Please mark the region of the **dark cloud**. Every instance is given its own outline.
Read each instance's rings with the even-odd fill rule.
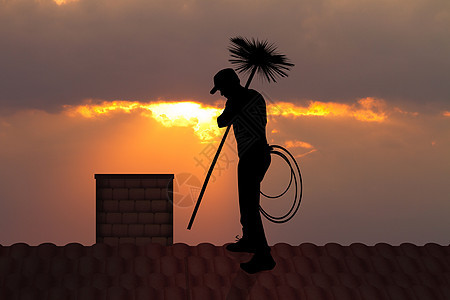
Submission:
[[[334,1],[248,1],[244,3],[237,1],[217,2],[205,1],[82,0],[59,6],[49,0],[7,0],[0,2],[0,37],[2,44],[0,51],[0,106],[2,110],[31,107],[49,110],[59,109],[61,105],[78,103],[85,98],[150,100],[155,98],[176,99],[195,98],[204,101],[216,101],[208,94],[212,76],[218,69],[228,65],[228,38],[238,35],[259,37],[273,42],[296,64],[288,78],[270,85],[255,82],[254,87],[265,90],[274,97],[286,100],[308,99],[345,101],[368,96],[419,103],[430,102],[448,107],[450,72],[450,41],[447,30],[450,26],[450,2],[442,0],[425,0],[386,2]]]

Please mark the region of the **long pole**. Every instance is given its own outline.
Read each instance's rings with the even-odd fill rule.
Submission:
[[[198,209],[200,205],[203,195],[205,191],[213,170],[218,158],[225,141],[230,130],[231,126],[232,125],[229,125],[226,130],[224,134],[221,142],[210,167],[207,174],[197,201],[193,212],[187,228],[188,229],[190,230],[192,226],[194,220]]]
[[[231,125],[229,125],[226,130],[224,134],[218,149],[217,150],[213,160],[207,174],[197,201],[193,212],[190,219],[187,229],[190,230],[197,213],[199,207],[205,191],[213,170],[217,161],[224,144],[231,127]],[[257,67],[254,67],[249,77],[245,86],[247,90],[254,76],[257,69]]]

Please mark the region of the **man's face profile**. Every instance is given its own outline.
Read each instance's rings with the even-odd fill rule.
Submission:
[[[221,96],[228,98],[230,97],[231,93],[232,87],[228,85],[225,85],[217,89],[220,91]]]

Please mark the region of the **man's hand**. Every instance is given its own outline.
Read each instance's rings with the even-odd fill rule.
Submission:
[[[229,125],[231,125],[232,120],[234,116],[234,103],[232,100],[228,99],[226,103],[225,108],[222,113],[217,119],[218,127],[221,128],[226,127]]]

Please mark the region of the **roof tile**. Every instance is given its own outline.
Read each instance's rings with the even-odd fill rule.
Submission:
[[[223,256],[218,256],[213,259],[214,267],[214,271],[218,274],[225,277],[229,277],[233,272],[234,270],[232,266],[233,265],[233,261],[229,257]]]
[[[165,255],[166,249],[166,247],[164,247],[159,244],[151,244],[145,245],[144,248],[145,255],[149,257],[149,258],[156,259],[160,258]]]
[[[159,294],[158,291],[153,288],[145,286],[141,286],[136,288],[135,293],[136,300],[143,300],[156,299],[154,300],[162,299],[163,296],[161,292]]]
[[[315,258],[321,255],[319,247],[311,243],[304,243],[299,246],[303,255],[307,257],[314,258]]]
[[[176,258],[181,259],[188,257],[190,254],[191,253],[190,248],[187,244],[183,243],[176,243],[171,247],[172,253]]]
[[[121,286],[127,290],[133,290],[139,286],[140,284],[141,286],[141,281],[139,277],[133,273],[128,273],[120,275],[120,282]]]
[[[305,286],[304,290],[306,295],[306,299],[309,300],[332,300],[332,297],[323,289],[319,287],[313,286]]]
[[[315,272],[319,269],[315,267],[312,260],[306,257],[302,256],[296,256],[292,259],[295,267],[295,271],[300,274],[310,274]]]
[[[296,273],[292,272],[288,272],[290,273],[286,273],[285,276],[286,284],[293,288],[299,288],[299,287],[307,285],[307,281],[300,275]]]
[[[387,281],[383,276],[376,273],[366,273],[364,276],[364,280],[370,285],[377,288],[382,289],[387,283]]]
[[[268,272],[262,272],[257,278],[257,283],[261,286],[263,286],[268,289],[275,289],[279,284],[279,282],[277,282],[277,277]]]
[[[185,290],[182,289],[178,287],[171,287],[169,288],[165,288],[164,291],[164,298],[162,299],[169,300],[183,300],[187,299]],[[201,298],[199,299],[201,300],[208,299],[206,298]],[[194,299],[198,299],[200,298],[191,298],[194,300]]]
[[[65,288],[60,286],[56,286],[49,289],[47,295],[47,300],[55,300],[66,299],[70,299],[70,291]],[[4,298],[7,299],[12,299],[10,298]]]
[[[401,287],[393,285],[388,285],[386,288],[388,294],[390,298],[390,299],[401,300],[410,300],[411,298],[411,297],[405,289]]]
[[[358,287],[358,289],[362,299],[367,300],[389,300],[389,299],[388,295],[384,292],[373,286],[366,284],[364,284]]]
[[[436,291],[436,292],[431,289],[430,288],[423,285],[416,285],[412,287],[412,289],[414,292],[414,293],[418,299],[437,299],[441,298],[438,293],[440,292]]]
[[[349,246],[352,251],[354,255],[364,260],[368,260],[372,255],[372,254],[369,247],[367,245],[360,243],[354,243]]]
[[[361,285],[362,283],[360,278],[350,273],[338,273],[339,281],[345,286],[352,289],[355,289]]]
[[[63,276],[62,283],[63,281],[63,286],[70,290],[77,290],[83,286],[84,286],[83,281],[84,277],[76,273],[67,273]]]
[[[432,255],[432,256],[442,260],[446,258],[447,257],[445,256],[450,257],[450,253],[446,253],[445,248],[435,243],[427,243],[421,248],[424,250],[426,250],[426,253]],[[426,256],[426,255],[427,254],[423,255]]]
[[[208,265],[206,260],[202,257],[195,256],[191,256],[187,258],[187,268],[190,274],[194,276],[201,276],[201,275],[206,273],[208,269]]]
[[[0,259],[0,276],[4,277],[13,272],[18,268],[17,264],[18,262],[12,258],[8,256],[1,256]]]
[[[57,255],[60,249],[59,247],[52,243],[42,243],[44,244],[40,244],[37,248],[37,254],[40,258],[45,259],[50,259],[56,255]]]
[[[439,290],[440,294],[444,297],[441,299],[450,299],[450,285],[448,284],[444,284],[439,287]]]
[[[291,245],[284,243],[277,243],[273,248],[273,253],[277,253],[275,254],[283,258],[290,258],[294,256],[295,254],[294,249]]]
[[[331,287],[332,294],[333,294],[335,299],[344,300],[355,300],[357,299],[357,295],[350,289],[348,287],[337,285]]]
[[[441,283],[437,276],[435,276],[432,274],[421,272],[417,274],[417,275],[422,286],[423,285],[424,285],[434,290],[437,290],[439,287]]]
[[[92,255],[96,258],[102,260],[103,260],[111,255],[113,251],[112,252],[112,247],[106,244],[100,243],[99,244],[95,244],[91,246],[90,245]]]
[[[50,267],[50,273],[57,278],[61,277],[66,274],[73,271],[73,265],[71,261],[64,257],[58,256],[59,257],[55,257],[51,260]]]
[[[391,272],[395,271],[395,268],[393,262],[381,256],[372,256],[371,259],[375,272],[376,272],[383,275],[388,275],[393,273]]]
[[[380,255],[385,258],[390,259],[395,259],[398,254],[396,248],[386,243],[377,243],[374,247],[379,255]]]
[[[336,243],[327,243],[325,246],[325,248],[327,252],[328,255],[333,257],[337,259],[341,259],[342,260],[347,254],[345,250],[346,248]]]
[[[175,275],[176,273],[183,272],[183,267],[180,260],[179,260],[172,256],[163,256],[160,261],[161,265],[161,271],[164,275],[169,276]]]
[[[417,260],[411,258],[406,256],[401,256],[403,257],[398,257],[397,260],[401,269],[404,273],[412,275],[417,273],[421,271],[420,265],[419,265]]]
[[[336,284],[335,280],[330,276],[326,274],[322,273],[314,273],[312,274],[311,275],[313,284],[318,287],[325,288],[323,289],[328,289],[332,286]]]
[[[154,272],[156,273],[151,273],[148,277],[148,286],[149,286],[156,289],[163,289],[163,288],[168,286],[169,284],[166,276],[161,273],[158,273]]]
[[[198,255],[205,258],[210,259],[215,258],[213,257],[217,256],[217,250],[216,252],[217,247],[209,243],[202,243],[197,245]]]
[[[106,290],[110,285],[110,280],[108,276],[104,273],[94,273],[92,276],[92,286],[100,290]]]
[[[15,258],[16,259],[21,259],[29,255],[30,250],[30,246],[24,243],[17,243],[10,246],[11,250],[10,248],[11,257]]]
[[[362,276],[366,273],[370,271],[370,263],[359,258],[355,256],[349,256],[345,257],[345,263],[349,271],[353,274],[357,276]]]
[[[338,260],[330,256],[320,256],[319,259],[320,266],[322,271],[328,274],[334,274],[339,273],[344,271],[345,265]]]
[[[276,287],[273,289],[271,289],[259,284],[256,284],[251,288],[249,300],[258,300],[260,299],[263,300],[270,300],[276,298]]]
[[[428,256],[426,257],[422,257],[421,261],[422,261],[424,266],[428,272],[438,275],[441,275],[444,271],[445,273],[446,266],[441,263],[442,260],[440,260],[437,258],[432,256]]]
[[[128,293],[123,287],[119,286],[111,286],[113,287],[109,287],[107,291],[107,299],[110,300],[129,300]]]
[[[106,274],[112,276],[119,276],[119,275],[124,273],[126,269],[125,265],[125,261],[122,257],[114,256],[109,258],[106,261]]]
[[[89,300],[97,300],[101,298],[102,294],[102,292],[95,288],[91,286],[82,286],[78,291],[77,293],[78,299]]]

